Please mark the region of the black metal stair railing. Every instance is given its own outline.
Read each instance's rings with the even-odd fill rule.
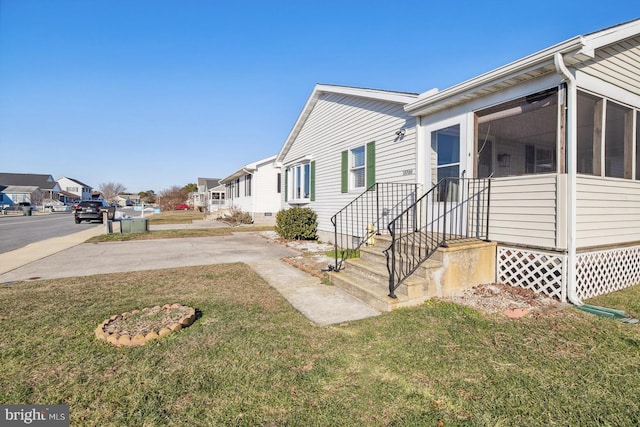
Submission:
[[[490,185],[490,179],[444,178],[391,221],[389,221],[388,230],[393,242],[384,252],[387,258],[387,267],[389,274],[389,297],[396,298],[395,291],[404,280],[408,277],[440,247],[453,242],[468,240],[488,240]]]
[[[371,186],[332,217],[331,221],[334,227],[334,250],[335,264],[329,268],[339,271],[342,267],[344,259],[355,256],[362,245],[367,243],[374,235],[385,233],[391,220],[404,210],[415,202],[417,196],[418,184],[390,183],[376,183]]]

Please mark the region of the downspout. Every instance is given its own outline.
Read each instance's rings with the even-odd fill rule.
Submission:
[[[567,239],[568,251],[567,274],[567,297],[570,302],[577,306],[583,305],[576,292],[576,263],[577,259],[576,250],[576,228],[577,180],[576,176],[577,162],[577,91],[575,78],[568,69],[560,52],[554,53],[554,62],[557,72],[563,76],[567,83],[567,99],[566,104],[567,112],[566,139],[567,161],[567,184],[568,188],[567,209]]]

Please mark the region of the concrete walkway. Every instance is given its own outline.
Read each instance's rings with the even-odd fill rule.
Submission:
[[[319,325],[329,325],[379,315],[378,311],[336,287],[322,284],[318,278],[303,272],[281,260],[281,258],[298,255],[298,251],[277,243],[253,232],[241,232],[226,236],[101,243],[97,244],[83,243],[90,237],[104,232],[104,226],[98,225],[94,228],[67,236],[35,243],[20,249],[0,254],[0,283],[16,281],[58,278],[203,265],[243,262],[250,266],[265,280],[276,289],[299,311],[310,320]]]

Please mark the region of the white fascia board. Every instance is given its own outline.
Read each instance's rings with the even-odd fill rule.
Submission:
[[[245,175],[254,173],[259,166],[270,163],[274,162],[276,158],[276,154],[271,156],[248,164],[236,171],[230,175],[218,181],[222,184],[226,184],[231,181],[241,177]]]
[[[282,162],[288,151],[291,145],[299,133],[318,100],[321,92],[318,87],[323,85],[316,84],[306,103],[293,126],[280,151],[276,157],[278,162]]]
[[[281,166],[286,168],[292,165],[302,163],[307,163],[309,162],[314,158],[310,155],[304,155],[292,160],[282,164],[283,165]]]
[[[249,171],[245,168],[241,168],[230,175],[220,180],[220,183],[224,185],[235,180],[236,179],[241,177],[251,172]]]
[[[317,85],[316,87],[322,92],[329,93],[333,93],[365,98],[402,104],[407,104],[417,99],[418,94],[390,91],[343,86],[329,85]]]
[[[276,158],[276,162],[282,162],[290,148],[315,106],[320,96],[325,93],[329,93],[338,94],[389,102],[405,105],[418,99],[418,94],[370,89],[344,86],[321,84],[316,84],[312,92]]]
[[[592,58],[595,50],[640,34],[640,19],[636,19],[636,20],[615,26],[584,36],[585,45],[581,53],[589,54],[590,52]]]
[[[415,102],[405,106],[405,111],[414,116],[421,115],[422,111],[435,104],[441,101],[468,93],[514,76],[515,75],[527,72],[533,69],[549,65],[553,63],[553,57],[556,52],[565,54],[577,51],[584,47],[584,41],[580,35],[569,40],[538,52],[516,61],[444,90],[429,96],[425,96]]]
[[[252,163],[249,165],[245,166],[246,169],[253,169],[254,171],[257,169],[261,166],[271,163],[275,163],[275,158],[276,160],[277,155],[273,155],[271,156],[257,161]]]

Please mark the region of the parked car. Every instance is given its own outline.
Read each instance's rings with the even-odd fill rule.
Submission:
[[[188,210],[189,208],[190,207],[186,204],[180,204],[175,207],[176,210]]]
[[[108,214],[108,219],[113,221],[115,214],[115,207],[110,206],[107,202],[100,200],[92,200],[88,201],[82,201],[73,208],[75,223],[78,224],[82,221],[86,221],[89,222],[93,220],[103,222],[103,213],[105,210]]]

